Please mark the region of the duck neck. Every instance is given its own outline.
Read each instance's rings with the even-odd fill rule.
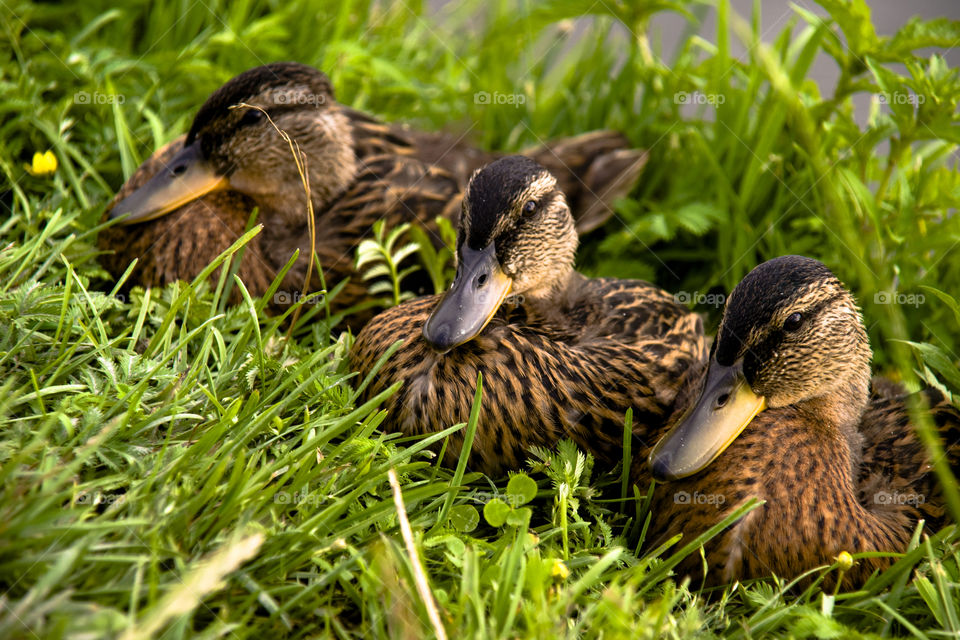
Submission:
[[[910,532],[903,527],[902,515],[876,509],[872,497],[861,503],[857,466],[848,441],[829,425],[813,424],[810,417],[802,414],[811,407],[793,406],[765,417],[768,430],[752,433],[752,439],[738,446],[753,445],[745,453],[754,452],[772,437],[789,444],[774,454],[777,465],[776,473],[765,473],[757,495],[768,502],[763,511],[750,514],[744,526],[751,531],[740,531],[747,546],[741,557],[756,553],[768,563],[757,569],[762,575],[770,572],[785,573],[796,569],[783,557],[806,557],[808,567],[832,563],[839,552],[902,551]],[[846,576],[850,586],[862,583],[873,570],[886,565],[886,559],[864,559]],[[832,431],[834,438],[817,431]],[[755,492],[755,484],[744,488]],[[805,428],[797,429],[798,423],[805,423]],[[757,552],[758,545],[767,547]]]
[[[862,457],[863,437],[860,427],[863,415],[868,403],[870,390],[870,373],[869,364],[865,364],[843,379],[826,394],[799,402],[795,405],[807,423],[817,430],[819,436],[836,440],[846,450],[850,464],[851,482],[856,478]],[[869,355],[864,362],[869,363]]]
[[[315,212],[325,208],[351,186],[357,175],[359,164],[355,151],[352,130],[348,117],[338,108],[324,113],[316,119],[314,129],[315,140],[311,142],[311,148],[317,150],[307,158],[307,167],[310,177],[311,195]]]
[[[522,299],[520,304],[530,307],[544,317],[549,318],[562,314],[566,306],[569,291],[583,277],[573,269],[572,265],[565,265],[562,269],[558,270],[555,277],[548,283],[525,291],[517,296]]]

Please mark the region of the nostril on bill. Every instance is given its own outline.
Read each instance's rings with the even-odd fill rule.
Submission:
[[[175,177],[183,174],[186,170],[187,166],[182,164],[175,167],[171,170],[171,175]]]
[[[481,288],[485,285],[488,279],[487,274],[480,274],[476,280],[476,287]]]
[[[729,399],[729,393],[723,393],[716,399],[716,403],[715,408],[721,408],[726,405]]]

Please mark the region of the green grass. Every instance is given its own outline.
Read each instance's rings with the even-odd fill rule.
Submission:
[[[719,298],[759,261],[792,251],[822,258],[854,290],[864,307],[878,370],[915,386],[923,382],[959,392],[960,308],[960,219],[957,215],[960,77],[934,53],[960,41],[960,23],[913,21],[892,37],[877,37],[864,2],[823,1],[828,20],[796,8],[791,25],[761,41],[758,16],[735,16],[726,4],[561,0],[545,3],[473,2],[430,15],[420,3],[233,2],[133,2],[118,10],[99,3],[51,4],[11,2],[0,7],[0,176],[0,450],[0,637],[429,637],[432,606],[450,637],[764,637],[855,637],[856,633],[925,638],[957,637],[960,565],[954,528],[915,543],[896,565],[855,593],[796,592],[775,579],[707,594],[674,579],[669,569],[702,541],[680,540],[652,552],[636,552],[646,518],[644,488],[629,491],[618,473],[601,475],[570,444],[534,455],[528,473],[503,482],[436,466],[430,447],[462,424],[422,441],[380,433],[380,399],[358,406],[359,381],[345,366],[350,336],[338,335],[320,308],[303,309],[288,341],[286,319],[265,315],[263,298],[226,306],[230,277],[121,296],[96,263],[95,228],[104,206],[125,177],[157,146],[184,131],[201,100],[231,75],[262,62],[293,58],[329,72],[341,101],[390,119],[464,132],[484,147],[514,149],[553,137],[602,127],[619,128],[652,153],[642,184],[606,227],[583,243],[579,266],[590,274],[648,278],[693,300],[715,322]],[[674,59],[664,60],[647,35],[650,17],[674,9],[693,24],[708,10],[718,13],[717,33],[685,38]],[[835,59],[841,79],[822,93],[807,76],[819,56]],[[24,170],[35,152],[50,149],[60,162],[54,175],[32,176]],[[518,106],[476,104],[477,91],[526,97]],[[852,117],[851,96],[873,95],[867,124]],[[714,102],[692,110],[679,103],[682,91]],[[956,481],[941,471],[956,510]],[[742,60],[730,53],[738,38],[749,52]],[[423,565],[428,591],[419,590],[416,563]],[[431,278],[441,283],[446,271],[432,263]]]

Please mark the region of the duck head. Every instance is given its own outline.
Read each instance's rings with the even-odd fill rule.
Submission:
[[[852,295],[823,263],[801,256],[784,256],[761,264],[748,274],[729,296],[711,355],[705,385],[697,401],[652,450],[648,462],[658,480],[674,480],[700,472],[722,453],[761,411],[795,405],[814,423],[823,426],[827,438],[831,432],[854,441],[857,427],[869,395],[871,350],[860,312]]]
[[[533,299],[547,299],[567,281],[572,271],[578,240],[572,215],[554,176],[537,162],[522,156],[510,156],[498,160],[476,171],[469,181],[464,196],[457,239],[457,273],[453,283],[423,326],[423,336],[435,350],[444,353],[476,337],[494,315],[509,293]]]
[[[334,99],[332,87],[326,75],[311,67],[296,63],[274,63],[249,70],[233,78],[210,96],[197,113],[181,151],[150,181],[112,208],[109,219],[124,218],[124,224],[138,223],[162,216],[211,191],[230,188],[252,198],[267,215],[278,215],[291,222],[302,221],[306,210],[305,189],[290,147],[277,130],[286,131],[303,153],[314,207],[319,208],[336,196],[350,183],[357,170],[350,123]]]

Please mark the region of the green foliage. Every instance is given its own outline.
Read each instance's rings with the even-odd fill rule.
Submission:
[[[357,249],[355,265],[368,283],[367,290],[371,296],[389,295],[378,299],[378,304],[383,307],[394,306],[415,296],[410,290],[408,277],[421,270],[429,277],[434,293],[442,293],[453,279],[454,273],[453,261],[456,232],[450,222],[443,218],[437,218],[436,222],[444,245],[437,249],[427,231],[417,223],[404,223],[387,231],[383,219],[373,224],[373,237],[362,240]],[[419,259],[419,263],[412,260],[414,254]]]
[[[412,241],[418,248],[421,263],[430,278],[434,293],[442,293],[452,281],[455,275],[454,259],[456,242],[456,230],[451,222],[445,218],[438,217],[435,221],[441,237],[442,245],[439,249],[435,248],[433,242],[425,229],[418,224],[414,223],[410,226],[409,231]]]
[[[914,542],[894,566],[853,593],[827,594],[774,579],[704,594],[670,572],[706,538],[671,540],[655,550],[642,547],[647,515],[640,491],[624,506],[627,488],[569,443],[531,454],[528,470],[500,482],[469,471],[466,458],[478,427],[480,379],[471,419],[422,439],[380,433],[384,395],[359,405],[363,385],[346,365],[350,340],[314,305],[295,320],[263,313],[269,295],[229,308],[230,266],[256,227],[217,260],[223,276],[122,295],[96,262],[95,233],[105,203],[147,154],[186,129],[198,105],[228,77],[262,62],[293,58],[328,71],[342,103],[429,129],[460,130],[480,146],[510,150],[590,129],[618,128],[652,155],[639,186],[604,229],[583,240],[578,264],[589,274],[650,278],[672,292],[727,292],[753,265],[777,254],[802,253],[825,260],[859,296],[881,370],[907,381],[959,392],[960,284],[957,152],[960,80],[938,52],[960,39],[957,21],[913,19],[892,35],[879,35],[864,0],[823,0],[819,13],[794,5],[794,18],[771,38],[733,13],[725,0],[708,4],[717,17],[715,34],[685,37],[674,60],[663,61],[648,32],[652,16],[670,10],[694,26],[709,6],[698,2],[472,2],[430,13],[419,3],[274,1],[36,3],[20,0],[0,6],[0,177],[0,431],[0,637],[427,637],[433,633],[415,584],[414,563],[421,562],[448,634],[469,637],[824,637],[956,635],[960,567],[954,527]],[[453,227],[440,225],[446,248],[434,249],[419,228],[375,229],[357,259],[386,305],[405,300],[404,279],[423,275],[438,293],[452,278]],[[410,556],[402,539],[387,472],[396,470],[419,559]],[[812,63],[825,56],[837,62],[839,81],[825,90],[808,79]],[[453,472],[436,464],[448,436],[463,431],[463,454]],[[34,153],[53,149],[59,168],[46,176],[27,172]],[[938,464],[949,500],[959,501],[956,480]],[[514,96],[507,102],[479,101],[478,92]],[[714,534],[756,505],[747,504],[707,535]],[[732,37],[746,45],[744,59],[733,58]],[[869,113],[857,112],[853,98],[869,96]],[[714,321],[721,308],[700,304]]]
[[[408,222],[386,231],[385,221],[381,219],[373,224],[373,239],[363,239],[357,249],[356,269],[362,272],[364,281],[374,281],[367,287],[370,295],[390,294],[382,302],[383,306],[395,306],[405,300],[414,297],[412,293],[403,289],[403,280],[418,269],[418,265],[401,266],[403,261],[418,251],[418,245],[412,242],[396,246],[401,238],[412,227]]]
[[[532,516],[532,510],[521,505],[529,503],[536,495],[538,490],[536,482],[524,473],[516,473],[511,476],[507,486],[506,501],[499,497],[493,498],[484,506],[483,513],[485,521],[493,527],[501,527],[505,525],[527,527]]]

